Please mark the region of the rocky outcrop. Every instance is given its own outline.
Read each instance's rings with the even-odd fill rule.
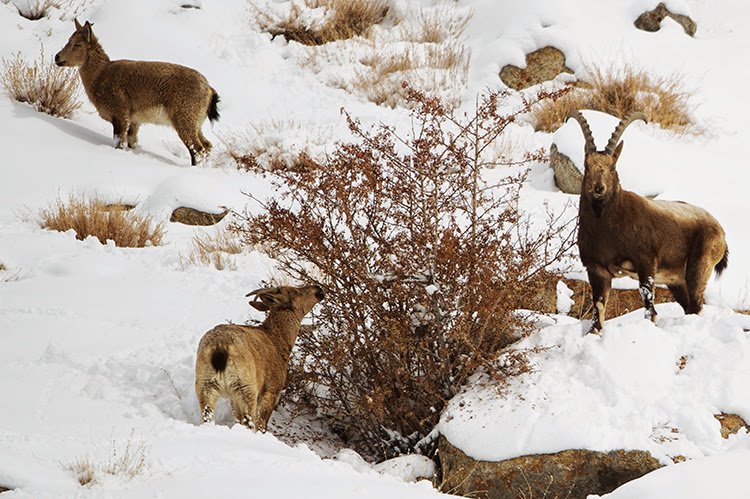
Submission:
[[[688,16],[671,12],[664,3],[659,3],[655,9],[645,12],[638,17],[634,22],[635,27],[644,31],[655,32],[660,30],[662,21],[667,17],[669,17],[682,26],[685,33],[691,36],[695,35],[697,28],[696,23]]]
[[[750,432],[750,426],[739,416],[735,414],[726,414],[722,413],[713,416],[721,423],[721,435],[724,439],[728,439],[730,435],[736,434],[739,430],[744,428],[746,431]]]
[[[170,222],[176,222],[188,225],[193,225],[204,226],[213,225],[221,221],[227,214],[229,210],[225,210],[219,213],[210,213],[187,207],[179,207],[173,211],[170,218]]]
[[[550,148],[550,165],[554,172],[555,185],[564,193],[580,195],[583,175],[568,156],[559,152],[557,146],[553,143]]]
[[[526,55],[526,67],[522,68],[512,65],[507,65],[502,68],[499,75],[501,79],[507,86],[516,90],[521,90],[543,82],[552,80],[562,73],[574,73],[566,65],[565,55],[557,48],[551,46],[547,46]]]
[[[662,466],[649,452],[637,450],[622,450],[605,453],[586,450],[569,450],[553,454],[530,455],[497,462],[477,461],[469,457],[441,436],[439,444],[439,454],[442,467],[443,491],[466,496],[490,499],[516,499],[520,497],[562,497],[572,499],[584,499],[590,494],[607,494],[626,482],[640,477]]]

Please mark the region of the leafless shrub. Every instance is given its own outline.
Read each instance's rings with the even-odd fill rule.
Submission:
[[[507,94],[493,93],[482,98],[473,116],[454,116],[441,102],[409,88],[406,95],[414,103],[412,135],[403,136],[385,124],[367,132],[350,115],[346,118],[355,141],[339,145],[323,163],[302,155],[294,168],[276,168],[270,175],[281,195],[261,203],[264,209],[259,215],[241,217],[234,227],[248,244],[263,243],[275,252],[280,270],[299,282],[318,282],[325,288],[326,298],[320,305],[315,327],[300,332],[297,354],[291,363],[289,394],[298,402],[332,419],[335,432],[349,445],[375,460],[414,450],[429,453],[431,443],[423,439],[430,434],[446,401],[452,397],[480,365],[502,377],[506,374],[494,362],[500,350],[533,327],[519,309],[534,309],[547,280],[558,278],[552,266],[562,258],[573,243],[572,220],[566,223],[552,217],[545,228],[535,232],[517,206],[524,175],[513,170],[495,184],[484,181],[483,170],[499,161],[489,151],[508,125],[527,113],[533,102],[510,114],[498,114],[498,104]],[[519,164],[542,158],[538,151],[519,160]],[[540,92],[533,101],[559,96]]]
[[[637,111],[644,112],[649,122],[658,123],[664,128],[680,133],[690,132],[700,134],[704,131],[696,126],[692,116],[695,107],[692,102],[692,93],[685,90],[680,75],[657,76],[629,67],[620,70],[594,66],[587,69],[592,78],[587,86],[575,89],[567,95],[553,102],[545,102],[534,111],[532,119],[537,130],[550,132],[556,130],[572,110],[593,109],[608,113],[619,118],[623,118]]]
[[[3,71],[0,80],[8,95],[15,101],[31,104],[37,110],[55,116],[69,118],[81,105],[79,98],[81,85],[75,71],[69,69],[57,67],[53,62],[45,63],[44,50],[42,45],[39,59],[28,64],[19,52],[10,60],[2,59]]]
[[[160,244],[163,236],[163,224],[153,224],[150,218],[142,217],[126,211],[109,209],[107,204],[98,200],[88,200],[84,198],[71,196],[66,203],[59,199],[45,209],[40,210],[39,214],[41,227],[62,232],[73,229],[77,239],[82,240],[90,236],[96,236],[103,245],[110,239],[119,247],[142,247]]]
[[[119,450],[116,442],[112,440],[110,455],[101,461],[88,456],[80,458],[65,466],[66,469],[73,472],[81,486],[94,485],[100,480],[102,475],[120,476],[131,479],[138,475],[145,469],[147,457],[147,450],[145,444],[134,442],[131,435],[123,450]]]

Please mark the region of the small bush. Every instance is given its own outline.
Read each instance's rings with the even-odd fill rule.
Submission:
[[[218,270],[237,270],[237,265],[231,256],[242,253],[242,247],[240,241],[231,233],[226,230],[220,230],[213,233],[209,233],[195,236],[192,240],[188,254],[179,258],[184,269],[190,266],[204,266],[213,267]]]
[[[127,442],[124,450],[120,451],[115,441],[112,441],[110,455],[102,461],[97,461],[89,456],[76,460],[64,468],[73,472],[81,486],[93,485],[101,480],[102,475],[118,476],[131,479],[138,475],[145,469],[147,457],[146,447],[144,443],[135,443],[131,437]]]
[[[696,133],[701,133],[701,129],[696,129],[692,116],[693,106],[691,102],[692,94],[683,88],[679,76],[659,77],[629,67],[622,70],[605,69],[598,67],[592,67],[587,70],[591,76],[590,88],[577,88],[559,100],[542,103],[534,112],[532,118],[536,130],[550,132],[556,130],[564,121],[570,111],[584,109],[594,109],[622,118],[635,111],[642,111],[650,122],[660,124],[662,128],[684,133],[691,130]]]
[[[52,8],[61,8],[61,2],[57,0],[25,0],[23,1],[16,1],[14,3],[20,15],[25,18],[31,20],[38,20],[47,17]]]
[[[3,86],[11,99],[19,102],[31,104],[36,110],[55,116],[69,118],[81,105],[79,98],[81,86],[76,72],[68,68],[57,67],[53,62],[45,63],[44,50],[43,45],[40,50],[40,58],[29,65],[19,52],[10,60],[2,59],[3,71],[0,78]]]
[[[387,0],[304,0],[303,5],[293,3],[288,16],[284,18],[277,18],[260,10],[252,1],[251,8],[255,13],[260,24],[261,28],[275,36],[282,36],[289,41],[294,41],[306,45],[320,45],[339,40],[343,40],[358,36],[364,36],[372,26],[383,21],[389,9]],[[323,18],[316,21],[310,20],[310,10],[323,9]]]
[[[341,144],[321,163],[302,155],[294,168],[278,168],[269,173],[281,195],[262,203],[262,213],[243,217],[234,227],[249,245],[263,244],[273,251],[280,270],[299,283],[321,282],[327,294],[316,315],[316,327],[301,331],[297,344],[297,354],[291,362],[288,395],[334,421],[334,430],[350,446],[373,459],[384,459],[403,452],[429,452],[429,436],[446,403],[481,365],[501,378],[510,373],[494,361],[501,350],[533,327],[519,309],[535,309],[547,281],[558,277],[552,267],[572,245],[574,220],[564,224],[552,217],[544,227],[533,228],[517,207],[524,174],[514,167],[495,184],[484,181],[483,169],[499,163],[492,146],[508,125],[527,113],[532,103],[508,115],[497,113],[504,94],[491,93],[481,100],[474,116],[454,116],[438,101],[407,87],[407,97],[413,103],[411,135],[403,136],[384,124],[368,132],[347,115],[354,142]],[[537,151],[519,161],[539,160],[543,154]],[[535,99],[554,98],[558,94],[539,93]]]
[[[82,240],[90,236],[96,237],[102,244],[106,244],[107,240],[111,240],[119,247],[144,247],[150,245],[160,245],[163,235],[163,224],[153,225],[151,218],[146,218],[118,209],[112,210],[102,201],[71,197],[66,203],[59,199],[49,207],[40,211],[40,226],[44,228],[63,232],[71,229],[75,231],[77,239]]]

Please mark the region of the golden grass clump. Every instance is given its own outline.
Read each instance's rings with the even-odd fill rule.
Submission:
[[[185,256],[180,255],[180,261],[183,268],[190,266],[200,266],[213,267],[218,270],[236,270],[237,266],[232,256],[242,253],[242,247],[238,237],[225,229],[214,232],[195,236],[191,242],[188,254]]]
[[[373,25],[380,23],[385,17],[389,9],[388,0],[304,0],[302,5],[294,3],[286,17],[276,18],[271,14],[262,11],[251,1],[251,7],[258,19],[261,28],[275,36],[282,36],[289,41],[294,41],[306,45],[321,45],[331,42],[365,35]],[[305,17],[309,12],[316,9],[325,9],[325,17],[323,21],[318,23],[312,23]]]
[[[629,67],[619,70],[592,67],[587,69],[592,78],[587,86],[577,88],[557,100],[544,101],[533,113],[532,120],[537,131],[552,132],[561,126],[568,114],[573,110],[590,109],[601,111],[622,118],[635,111],[642,111],[650,122],[657,123],[663,128],[680,133],[702,133],[701,129],[697,128],[692,118],[693,105],[691,101],[692,93],[683,88],[679,75],[657,76]]]
[[[40,50],[40,58],[29,64],[19,52],[11,60],[2,59],[3,71],[0,77],[3,86],[10,97],[15,101],[31,104],[36,110],[58,117],[69,118],[81,105],[79,98],[81,86],[76,71],[56,66],[53,62],[45,63],[44,50],[43,45]]]
[[[101,461],[95,461],[89,456],[78,459],[67,465],[66,469],[72,471],[81,486],[93,485],[100,481],[102,475],[120,476],[131,479],[140,474],[145,469],[147,455],[145,443],[134,443],[131,437],[123,450],[119,451],[114,441],[112,443],[110,454],[107,458]]]
[[[103,245],[110,239],[119,247],[143,247],[161,244],[164,233],[162,222],[153,226],[151,218],[136,215],[120,209],[112,209],[102,201],[71,197],[65,202],[59,199],[48,208],[39,211],[41,228],[59,231],[75,230],[77,240],[82,240],[90,236],[95,236]]]

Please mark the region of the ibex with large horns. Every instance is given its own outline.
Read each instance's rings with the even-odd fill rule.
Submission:
[[[79,67],[79,73],[86,93],[101,117],[112,124],[115,148],[136,147],[138,130],[141,124],[148,123],[172,126],[190,153],[193,166],[211,150],[212,145],[202,133],[201,127],[206,118],[213,122],[219,119],[217,107],[219,96],[200,72],[184,66],[163,62],[120,60],[111,61],[103,49],[92,30],[92,25],[87,21],[82,25],[75,19],[75,30],[66,44],[55,57],[55,63],[59,66]]]
[[[626,275],[638,279],[640,293],[643,298],[646,318],[655,322],[654,284],[665,284],[687,314],[700,312],[703,305],[705,288],[713,269],[719,275],[728,265],[728,250],[724,230],[715,218],[703,209],[680,201],[652,200],[622,189],[615,166],[624,146],[621,137],[629,124],[638,119],[646,121],[642,113],[634,113],[620,121],[603,151],[598,151],[588,124],[580,112],[576,111],[568,115],[579,123],[585,139],[584,175],[579,207],[578,247],[582,262],[587,270],[594,305],[591,332],[601,333],[612,278]]]
[[[289,358],[300,328],[302,318],[325,296],[322,289],[316,285],[303,287],[280,287],[259,289],[246,294],[257,298],[249,303],[256,309],[269,312],[264,322],[258,326],[224,324],[214,327],[202,337],[197,351],[195,387],[203,422],[213,422],[215,406],[221,396],[229,397],[234,416],[239,422],[257,431],[265,432],[271,415],[285,386]]]

